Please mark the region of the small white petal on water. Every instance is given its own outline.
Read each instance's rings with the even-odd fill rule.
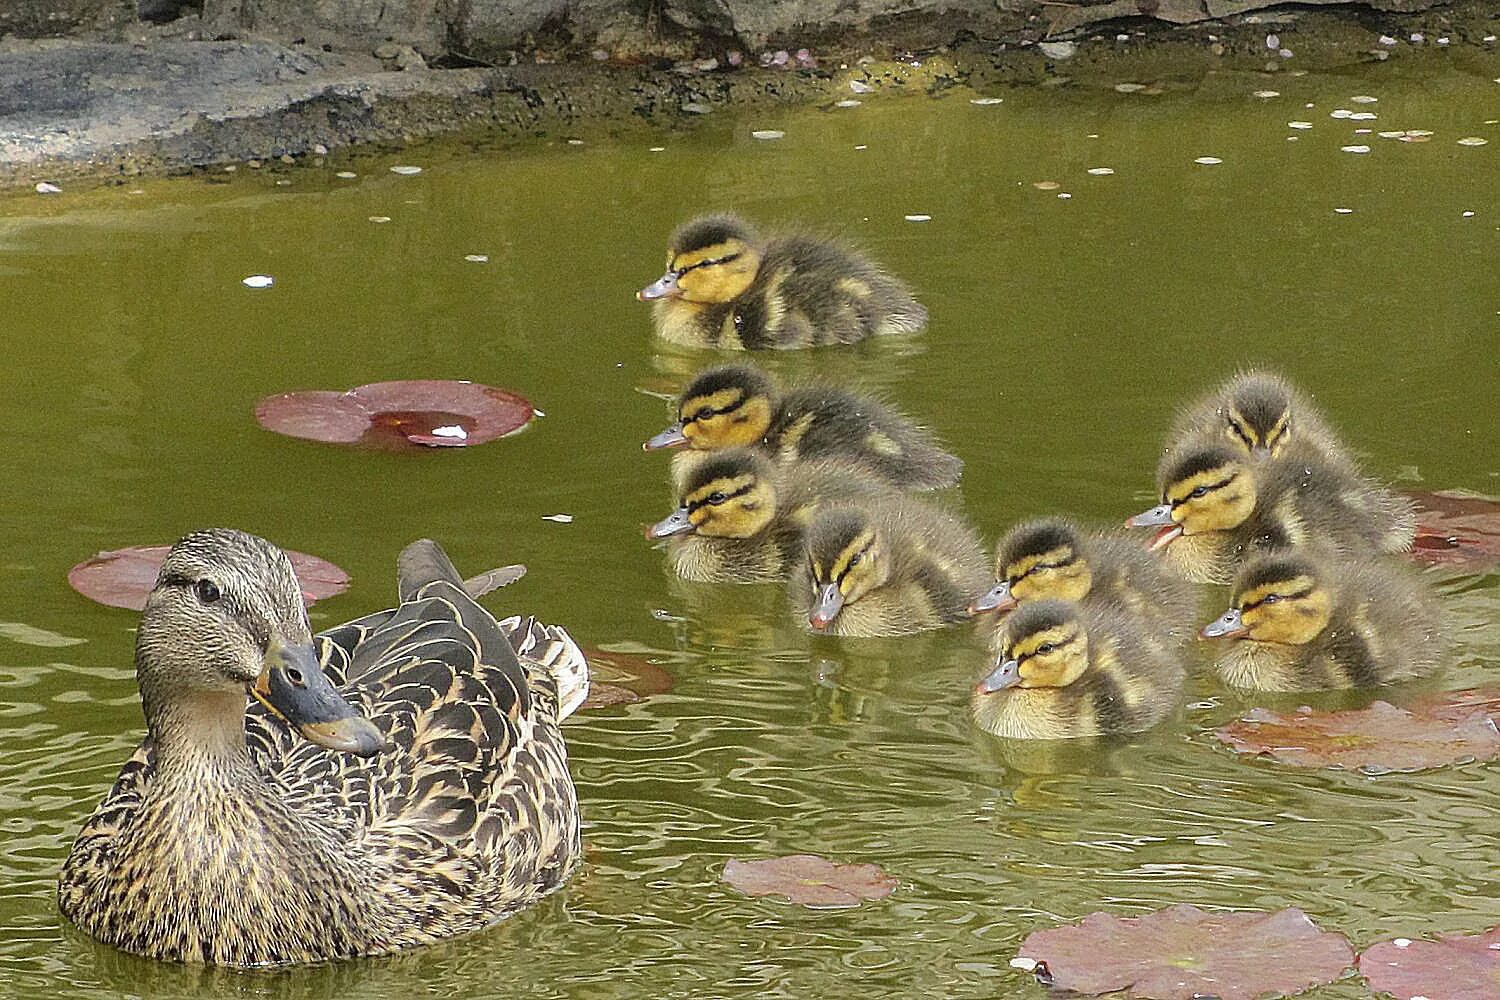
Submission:
[[[368,222],[380,224],[392,222],[391,217],[387,216],[368,216]]]
[[[1022,956],[1018,956],[1009,960],[1010,967],[1029,972],[1034,972],[1038,964],[1038,960]]]
[[[1351,102],[1363,104],[1372,104],[1377,103],[1379,99],[1376,96],[1362,94],[1356,95],[1350,98]]]
[[[835,106],[841,108],[854,108],[862,105],[861,101],[853,99],[846,99],[835,102]]]
[[[1447,36],[1441,36],[1436,39],[1436,43],[1439,45],[1445,45],[1449,44],[1450,40]]]
[[[1287,123],[1289,128],[1301,130],[1305,130],[1313,128],[1313,123],[1305,121],[1291,121]]]
[[[1389,139],[1396,139],[1403,138],[1407,133],[1403,130],[1391,130],[1389,131],[1381,131],[1377,133],[1379,137]]]
[[[1482,137],[1474,136],[1468,136],[1457,140],[1457,144],[1465,146],[1481,146],[1487,144],[1488,140]]]
[[[1132,82],[1124,82],[1114,85],[1114,90],[1121,93],[1135,93],[1146,89],[1146,85]]]
[[[1118,42],[1128,42],[1130,39],[1130,35],[1121,33],[1115,36],[1115,40]]]
[[[562,513],[545,515],[541,519],[558,523],[570,523],[574,520],[573,515]]]
[[[271,287],[274,283],[274,279],[271,275],[258,274],[245,277],[241,282],[247,287],[257,289]]]
[[[1045,191],[1056,190],[1061,186],[1059,182],[1047,180],[1032,183],[1036,189]]]
[[[35,191],[40,194],[54,194],[61,193],[62,189],[58,186],[49,182],[38,182],[35,186]]]
[[[1350,110],[1343,108],[1338,108],[1330,112],[1330,117],[1336,119],[1348,119],[1355,113]]]
[[[877,88],[870,84],[860,80],[855,79],[850,81],[850,88],[854,93],[861,94],[869,94],[874,92]]]
[[[1421,33],[1415,32],[1410,35],[1410,40],[1414,43],[1420,43],[1424,41],[1426,37]]]
[[[463,427],[456,425],[445,425],[432,429],[433,436],[458,440],[464,440],[469,436]]]
[[[1294,54],[1293,51],[1287,48],[1283,48],[1278,51],[1279,57],[1286,59],[1292,58]]]
[[[1064,192],[1060,192],[1057,196],[1058,199],[1067,200],[1073,197],[1071,193]]]
[[[537,408],[533,408],[533,415],[538,418],[542,418],[546,417],[546,413]],[[617,367],[623,367],[623,364],[617,364]]]
[[[666,147],[660,146],[649,147],[648,151],[653,152],[660,152],[665,151]]]
[[[1461,213],[1461,218],[1472,218],[1477,214],[1471,210],[1466,210]]]
[[[1372,130],[1368,128],[1361,128],[1353,130],[1355,135],[1367,135],[1372,134]]]
[[[327,146],[321,143],[319,143],[314,145],[313,150],[314,154],[319,155],[327,155],[329,151]]]
[[[1095,167],[1091,168],[1088,168],[1087,173],[1091,175],[1100,176],[1105,176],[1114,174],[1115,172],[1113,168],[1105,167]]]
[[[1399,949],[1405,949],[1412,943],[1410,939],[1402,938],[1394,938],[1392,944]]]
[[[338,178],[343,179],[353,179],[358,176],[356,172],[350,171],[339,171],[334,175]]]
[[[785,137],[785,132],[781,130],[763,129],[765,130],[753,130],[751,133],[752,137],[759,140],[778,140]]]
[[[989,106],[1003,103],[1003,99],[996,97],[984,97],[982,98],[975,98],[970,100],[970,104],[981,106]]]
[[[1252,96],[1263,99],[1268,99],[1281,96],[1280,91],[1268,90],[1260,90],[1253,92]]]
[[[1488,43],[1492,43],[1497,40],[1497,36],[1493,34],[1488,34],[1482,37],[1482,41]]]
[[[1077,48],[1076,44],[1070,41],[1046,41],[1037,43],[1037,48],[1047,57],[1052,59],[1065,60],[1076,54]]]
[[[932,216],[925,214],[908,214],[904,216],[905,221],[912,222],[924,222],[931,221]]]
[[[855,151],[863,151],[868,149],[868,146],[863,144],[853,146]]]
[[[466,262],[477,263],[485,263],[489,262],[490,257],[486,254],[468,254],[463,258]]]
[[[1333,209],[1335,214],[1346,215],[1353,214],[1354,210],[1352,208],[1344,207],[1337,207]]]
[[[1280,48],[1281,44],[1279,36],[1275,34],[1270,34],[1265,37],[1265,42],[1267,49],[1276,50]]]
[[[584,140],[573,138],[575,139],[568,139],[567,144],[571,146],[581,146],[586,144]]]
[[[1349,153],[1359,154],[1370,153],[1371,147],[1367,145],[1354,144],[1356,145],[1346,145],[1341,147],[1341,151]]]
[[[1349,120],[1360,121],[1364,121],[1377,120],[1378,116],[1375,112],[1362,111],[1364,112],[1356,112],[1349,115]]]
[[[1194,162],[1201,165],[1216,165],[1223,162],[1221,158],[1210,156],[1202,156],[1195,159]]]
[[[408,176],[419,174],[423,171],[423,167],[412,165],[396,165],[389,168],[391,172],[399,175]]]
[[[1387,35],[1381,35],[1378,40],[1379,44],[1386,46],[1394,46],[1400,43],[1397,39]]]

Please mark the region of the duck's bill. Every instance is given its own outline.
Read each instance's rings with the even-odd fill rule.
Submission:
[[[646,538],[651,539],[658,539],[694,531],[694,526],[689,516],[688,508],[684,506],[678,508],[667,517],[657,522],[646,529]]]
[[[683,423],[679,421],[653,436],[643,444],[643,449],[648,451],[678,447],[687,443],[689,439],[685,436]]]
[[[660,278],[637,292],[636,296],[639,301],[650,301],[665,298],[679,294],[678,281],[678,276],[675,272],[669,271]]]
[[[273,714],[301,732],[305,738],[323,747],[360,756],[372,756],[384,747],[386,740],[377,728],[337,692],[324,674],[311,644],[290,644],[278,636],[270,640],[260,674],[251,686],[251,694]]]
[[[1170,504],[1163,503],[1126,519],[1125,526],[1134,528],[1147,527],[1157,527],[1161,529],[1153,536],[1147,547],[1151,551],[1158,551],[1183,534],[1182,526],[1172,520],[1172,508]]]
[[[1003,581],[998,583],[990,590],[976,599],[969,605],[967,610],[970,615],[993,611],[1004,612],[1014,609],[1019,603],[1011,593],[1008,581]]]
[[[1248,634],[1248,630],[1243,622],[1241,611],[1237,609],[1230,609],[1217,619],[1204,627],[1200,633],[1200,638],[1211,639],[1227,639],[1242,638]]]
[[[1015,686],[1020,683],[1019,662],[1015,658],[1000,661],[993,670],[979,681],[976,686],[976,691],[981,694],[992,694]]]
[[[821,631],[827,628],[839,614],[845,602],[844,596],[835,583],[824,584],[818,591],[814,604],[809,616],[809,626],[815,630]]]

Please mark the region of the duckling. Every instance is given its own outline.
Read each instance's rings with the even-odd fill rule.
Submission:
[[[693,582],[756,583],[784,580],[809,518],[821,503],[882,494],[890,488],[857,463],[834,459],[812,460],[780,473],[765,456],[751,449],[734,448],[711,454],[689,471],[679,487],[680,505],[670,515],[647,529],[648,539],[667,538],[669,561],[679,577]]]
[[[1158,475],[1163,503],[1126,520],[1127,527],[1160,527],[1149,548],[1162,551],[1175,570],[1194,582],[1229,583],[1239,563],[1259,552],[1294,546],[1318,546],[1352,555],[1400,550],[1411,543],[1405,521],[1382,519],[1380,505],[1372,503],[1360,480],[1309,457],[1296,461],[1253,462],[1243,451],[1215,438],[1200,438],[1165,458]]]
[[[955,485],[961,473],[963,461],[941,449],[930,434],[897,411],[874,398],[827,385],[806,386],[781,393],[767,373],[748,365],[727,365],[703,370],[681,393],[676,422],[644,443],[645,450],[689,446],[674,458],[674,476],[679,480],[703,453],[740,445],[759,448],[781,465],[812,458],[835,457],[855,460],[896,487],[925,490]]]
[[[868,336],[916,332],[925,326],[927,314],[905,285],[862,256],[831,241],[802,234],[762,238],[747,222],[733,215],[719,214],[698,217],[678,228],[669,240],[665,275],[636,293],[639,300],[654,302],[653,317],[657,333],[665,340],[690,346],[736,349],[791,349],[859,341]]]
[[[989,611],[1009,612],[1022,602],[1049,598],[1080,602],[1086,605],[1111,604],[1180,640],[1188,636],[1199,605],[1195,587],[1167,573],[1156,559],[1131,541],[1112,533],[1095,532],[1086,535],[1075,525],[1061,518],[1041,518],[1015,525],[998,544],[995,575],[1000,582],[970,605],[970,613]]]
[[[987,580],[986,560],[976,531],[954,515],[898,493],[850,504],[830,505],[816,511],[804,534],[802,556],[795,565],[788,590],[795,614],[806,615],[809,628],[817,633],[845,636],[894,636],[937,628],[965,619],[968,600]]]
[[[1047,599],[1026,602],[1007,618],[994,637],[995,667],[978,682],[971,696],[971,707],[977,726],[997,736],[1020,739],[1065,739],[1123,734],[1152,728],[1174,709],[1184,684],[1184,669],[1173,648],[1151,640],[1147,623],[1116,606],[1090,605]]]
[[[1224,681],[1235,686],[1274,691],[1305,691],[1374,686],[1424,676],[1438,669],[1447,647],[1439,608],[1433,595],[1420,581],[1387,564],[1371,560],[1337,561],[1300,550],[1265,555],[1246,564],[1234,579],[1230,610],[1201,630],[1202,638],[1233,640],[1217,664]]]

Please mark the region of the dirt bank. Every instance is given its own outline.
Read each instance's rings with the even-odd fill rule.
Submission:
[[[830,101],[868,89],[924,92],[962,84],[979,88],[1065,79],[1077,87],[1133,80],[1192,82],[1220,70],[1296,71],[1388,59],[1443,59],[1491,78],[1500,74],[1500,10],[1480,0],[1439,6],[1395,0],[1386,5],[1427,8],[1403,12],[1348,5],[1265,10],[1262,4],[1224,0],[1142,0],[1072,5],[941,4],[913,14],[917,4],[833,4],[822,23],[806,19],[823,8],[817,2],[657,4],[573,4],[568,22],[517,19],[522,8],[534,15],[546,4],[491,5],[511,19],[506,28],[476,29],[479,0],[462,4],[468,20],[414,17],[412,3],[378,5],[382,12],[406,12],[344,28],[326,11],[357,12],[364,4],[304,0],[205,6],[176,0],[55,0],[44,5],[25,0],[0,19],[13,33],[0,42],[0,186],[179,170],[251,159],[299,157],[363,143],[397,143],[478,126],[521,136],[590,120],[625,129],[638,122],[687,123],[724,106]],[[289,13],[308,12],[293,36]],[[53,17],[16,18],[45,6]]]

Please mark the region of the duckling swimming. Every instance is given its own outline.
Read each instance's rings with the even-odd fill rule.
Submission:
[[[1390,518],[1386,509],[1371,499],[1361,480],[1312,459],[1254,462],[1240,449],[1211,437],[1194,442],[1165,458],[1158,476],[1163,503],[1127,520],[1127,527],[1160,527],[1149,548],[1162,551],[1167,563],[1191,581],[1228,584],[1239,564],[1259,552],[1296,546],[1317,546],[1352,555],[1409,548],[1414,528],[1404,520]]]
[[[954,515],[906,496],[895,494],[849,504],[831,505],[817,511],[805,531],[801,558],[795,563],[788,591],[794,613],[807,616],[808,628],[821,634],[848,636],[897,636],[936,628],[965,619],[968,600],[984,585],[989,571],[977,532]]]
[[[995,576],[1000,582],[970,604],[970,613],[993,611],[1007,612],[1024,602],[1041,599],[1059,599],[1091,605],[1113,605],[1179,640],[1190,635],[1198,606],[1197,588],[1165,571],[1160,562],[1131,540],[1112,533],[1085,533],[1069,521],[1058,518],[1041,518],[1017,524],[997,545]]]
[[[1203,638],[1231,640],[1217,664],[1225,682],[1236,686],[1274,691],[1305,691],[1375,686],[1428,675],[1440,666],[1447,647],[1439,608],[1432,593],[1416,578],[1391,565],[1371,560],[1339,561],[1300,551],[1269,554],[1246,564],[1235,577],[1230,610],[1202,630]]]
[[[772,582],[784,579],[812,513],[825,503],[883,494],[890,488],[857,463],[834,459],[810,460],[780,473],[765,456],[752,449],[734,448],[712,453],[687,472],[679,488],[680,506],[670,515],[647,529],[647,538],[667,538],[669,560],[678,577],[695,582],[740,583]]]
[[[1152,728],[1175,708],[1184,684],[1184,670],[1173,648],[1151,639],[1141,621],[1116,607],[1101,605],[1085,607],[1072,602],[1047,599],[1027,601],[1005,620],[995,636],[995,667],[976,685],[970,700],[976,725],[997,736],[1019,739],[1065,739],[1124,734]]]
[[[653,317],[657,333],[665,340],[690,346],[736,349],[792,349],[859,341],[869,336],[920,331],[928,316],[903,283],[863,257],[826,239],[796,234],[762,238],[746,222],[732,215],[718,214],[695,218],[674,232],[669,241],[665,275],[637,293],[639,300],[654,302]]]
[[[1284,378],[1271,372],[1252,370],[1240,372],[1184,408],[1175,419],[1168,435],[1169,442],[1184,442],[1216,434],[1257,461],[1281,457],[1290,451],[1307,450],[1341,471],[1354,471],[1355,464],[1324,418],[1306,395]]]
[[[691,451],[679,453],[673,464],[677,479],[699,459],[694,454],[738,446],[758,447],[780,465],[814,458],[831,457],[855,461],[898,488],[925,490],[955,485],[964,463],[941,448],[929,433],[892,408],[875,399],[832,386],[815,384],[781,393],[766,372],[748,365],[727,365],[703,370],[682,392],[678,406],[678,421],[643,444],[647,450],[687,445]]]

